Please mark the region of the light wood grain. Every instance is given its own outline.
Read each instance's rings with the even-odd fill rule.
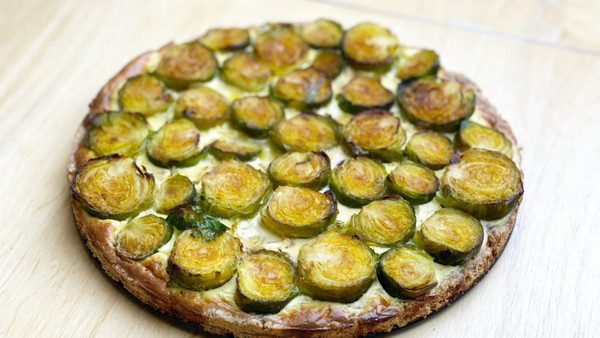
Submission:
[[[317,17],[330,17],[349,26],[361,21],[376,21],[396,32],[403,43],[436,48],[446,68],[464,73],[476,81],[513,128],[523,149],[526,194],[515,230],[502,257],[480,284],[449,308],[403,333],[407,336],[596,336],[600,330],[600,290],[600,247],[597,243],[600,236],[600,174],[600,57],[591,52],[598,49],[598,27],[584,8],[591,3],[560,2],[557,17],[539,9],[540,1],[504,2],[488,7],[472,2],[448,18],[465,26],[456,27],[340,6],[304,1],[157,1],[4,0],[0,2],[0,151],[1,182],[0,207],[0,300],[0,336],[189,336],[193,333],[157,316],[117,288],[90,259],[75,229],[68,201],[69,193],[65,175],[75,130],[86,113],[87,105],[107,79],[137,54],[171,40],[182,41],[193,38],[211,26],[250,25],[270,21],[307,21]],[[537,43],[468,26],[472,24],[488,24],[496,31],[538,35],[557,45]],[[415,5],[410,13],[421,16],[445,15],[442,2],[433,2],[426,8]],[[369,1],[369,6],[384,8],[389,2]],[[560,44],[573,44],[587,50],[575,51]],[[558,24],[562,33],[557,35],[550,29]],[[526,18],[537,15],[539,22],[528,22]]]

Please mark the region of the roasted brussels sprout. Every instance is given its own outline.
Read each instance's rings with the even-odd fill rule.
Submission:
[[[339,23],[325,19],[319,19],[302,26],[300,35],[304,41],[314,48],[335,48],[339,46],[344,32],[342,27]]]
[[[422,165],[408,161],[401,163],[392,171],[388,175],[386,179],[386,186],[389,191],[400,195],[409,201],[413,204],[423,204],[432,200],[435,196],[439,185],[437,177],[433,171]]]
[[[309,49],[308,45],[304,42],[300,36],[296,34],[292,27],[286,26],[278,26],[259,35],[254,42],[254,52],[257,58],[275,71],[280,72],[285,70],[299,63],[306,55]]]
[[[155,183],[154,177],[143,168],[138,167],[133,159],[117,155],[111,155],[89,160],[78,169],[72,182],[71,191],[72,196],[81,203],[87,211],[96,216],[103,218],[110,218],[121,220],[135,216],[141,211],[151,206]]]
[[[398,90],[398,100],[401,110],[409,120],[419,128],[427,128],[442,132],[452,132],[458,129],[461,122],[471,116],[474,111],[476,99],[474,91],[466,88],[459,82],[441,79],[430,76],[405,83],[400,83]]]
[[[183,205],[191,203],[195,196],[195,189],[194,185],[188,177],[178,174],[176,174],[166,179],[159,187],[156,193],[155,200],[155,206],[157,212],[166,214]]]
[[[404,50],[398,61],[396,76],[403,81],[405,81],[429,75],[436,75],[440,66],[440,62],[438,54],[432,50]]]
[[[266,206],[262,211],[262,220],[264,225],[275,232],[290,237],[311,237],[315,235],[332,222],[337,215],[337,204],[335,197],[331,191],[323,193],[318,192],[311,189],[285,186],[279,186],[275,191]]]
[[[206,129],[225,122],[229,119],[229,104],[226,98],[215,90],[205,86],[198,86],[182,92],[176,103],[175,110],[176,116],[181,116],[185,117],[191,121],[200,129]]]
[[[329,75],[332,79],[336,78],[341,72],[344,66],[344,62],[342,56],[337,52],[327,50],[319,53],[312,62],[311,67],[318,69],[324,72]]]
[[[118,112],[111,111],[98,114],[89,115],[88,119],[89,124],[86,136],[86,145],[98,155],[101,156],[112,154],[118,154],[126,156],[134,156],[139,150],[141,145],[149,134],[149,126],[145,119],[142,115],[136,113]]]
[[[355,115],[343,128],[343,133],[347,148],[353,156],[367,156],[380,158],[386,161],[396,161],[403,158],[403,151],[402,147],[406,140],[406,135],[399,118],[387,111],[378,109],[373,109]]]
[[[330,180],[330,186],[340,203],[352,207],[360,207],[384,196],[385,192],[385,182],[386,172],[383,166],[373,160],[362,157],[345,160],[341,162],[332,170]]]
[[[216,51],[224,52],[242,49],[246,47],[250,42],[250,38],[247,30],[239,28],[215,28],[207,31],[200,39],[203,44],[209,48]]]
[[[434,257],[436,262],[448,265],[456,265],[474,256],[479,250],[483,242],[484,234],[484,230],[480,222],[475,218],[457,209],[449,208],[445,208],[436,211],[432,216],[423,221],[416,233],[413,241]]]
[[[387,29],[372,23],[361,23],[346,31],[342,41],[342,47],[345,57],[353,68],[371,70],[377,70],[386,69],[392,64],[396,57],[396,51],[399,45],[397,37]]]
[[[287,303],[297,295],[299,290],[295,283],[295,272],[291,261],[284,253],[265,250],[263,250],[248,256],[243,259],[238,268],[237,285],[235,297],[235,302],[243,311],[264,314],[279,312]]]
[[[243,137],[231,137],[214,141],[210,146],[210,151],[217,159],[222,160],[236,159],[246,161],[253,159],[261,152],[261,146],[250,139]]]
[[[238,239],[234,237],[228,232],[223,233],[222,235],[211,241],[203,241],[201,236],[193,236],[193,230],[189,229],[182,232],[175,242],[168,261],[168,272],[172,280],[181,286],[188,289],[201,291],[215,288],[220,286],[227,282],[235,273],[241,253],[241,245]]]
[[[380,258],[377,270],[378,278],[384,289],[392,296],[405,299],[413,299],[421,295],[429,293],[437,284],[433,258],[423,250],[414,245],[408,244],[403,244],[389,250],[384,253]]]
[[[255,137],[266,137],[274,126],[284,118],[284,109],[279,103],[267,97],[247,96],[235,100],[232,104],[232,122],[237,128]]]
[[[162,51],[162,56],[159,64],[154,74],[169,87],[180,90],[186,88],[193,83],[207,81],[213,77],[218,67],[218,63],[213,53],[210,49],[198,42],[189,42],[191,43],[180,44],[169,46]]]
[[[172,101],[172,96],[166,92],[165,88],[161,82],[153,76],[145,74],[128,79],[119,92],[119,104],[122,110],[128,112],[135,112],[143,114],[145,116],[150,116],[156,113],[164,111],[168,108]]]
[[[406,153],[409,159],[415,162],[420,163],[434,170],[438,170],[441,169],[449,163],[454,153],[454,149],[451,141],[445,135],[431,131],[422,131],[413,135],[406,146]]]
[[[336,96],[340,109],[346,112],[355,114],[365,110],[376,108],[388,109],[394,104],[394,94],[383,86],[378,78],[374,78],[363,75],[357,75],[347,83],[342,89],[341,93]]]
[[[462,123],[458,133],[455,138],[455,144],[460,151],[464,151],[473,148],[479,148],[502,152],[509,157],[512,156],[512,143],[505,135],[495,129],[478,124],[467,120]]]
[[[221,73],[222,78],[228,83],[241,89],[252,92],[258,92],[265,88],[268,81],[273,74],[270,68],[254,59],[249,53],[244,52],[235,54],[224,62]]]
[[[336,121],[330,118],[312,113],[305,113],[294,116],[292,119],[283,120],[273,128],[272,134],[274,141],[287,151],[319,151],[326,150],[336,145],[339,132],[339,127]]]
[[[462,210],[480,219],[488,220],[501,218],[508,214],[514,207],[523,193],[523,188],[520,171],[512,160],[500,152],[474,148],[463,153],[459,153],[452,158],[451,164],[447,166],[441,179],[441,196],[440,203],[446,207],[454,207]]]
[[[119,255],[124,258],[135,260],[141,260],[155,253],[161,247],[171,239],[173,232],[172,227],[163,218],[150,214],[145,216],[133,219],[123,226],[118,229],[115,236],[115,241],[114,245]]]
[[[210,171],[204,174],[201,179],[202,185],[200,202],[204,210],[211,215],[218,217],[229,218],[236,216],[251,216],[257,211],[270,187],[270,183],[267,176],[262,172],[243,162],[229,160],[222,162]]]
[[[329,101],[332,95],[331,82],[329,76],[321,70],[310,67],[303,69],[295,69],[280,77],[272,89],[272,93],[275,98],[281,101],[288,106],[299,109],[310,108],[321,106]]]
[[[379,246],[390,247],[398,243],[404,243],[412,238],[415,232],[416,220],[414,210],[410,203],[399,196],[389,196],[383,199],[374,201],[362,207],[359,213],[352,216],[350,221],[354,232],[366,244]]]
[[[282,155],[273,160],[269,166],[268,172],[275,185],[282,185],[308,188],[318,190],[327,184],[329,178],[330,168],[330,162],[329,158],[325,152],[290,152]]]
[[[173,166],[184,167],[195,165],[205,154],[199,145],[200,133],[196,127],[190,122],[184,119],[176,119],[168,122],[148,138],[147,147],[147,154],[149,158],[155,165],[163,167],[169,167]]]
[[[376,255],[370,248],[355,237],[337,232],[328,232],[318,236],[301,247],[298,256],[298,270],[300,287],[313,298],[319,300],[348,303],[356,301],[368,288],[375,278],[376,272]]]

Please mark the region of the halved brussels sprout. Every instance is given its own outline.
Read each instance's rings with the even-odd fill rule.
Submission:
[[[377,157],[387,161],[396,161],[403,158],[403,151],[402,147],[406,140],[406,135],[399,118],[387,111],[378,109],[374,109],[365,111],[354,116],[343,128],[343,133],[347,147],[353,156],[366,156]]]
[[[260,91],[265,87],[273,73],[269,67],[257,61],[247,52],[244,52],[235,54],[224,62],[221,74],[222,78],[228,83],[241,89],[252,92],[256,92]]]
[[[523,188],[520,171],[512,160],[500,152],[474,148],[463,153],[459,153],[453,157],[451,163],[447,166],[441,179],[441,196],[440,203],[444,206],[454,207],[462,210],[480,219],[498,219],[507,215],[515,206],[523,192]]]
[[[454,148],[451,141],[445,135],[432,131],[422,131],[413,135],[406,146],[406,154],[412,161],[420,163],[434,170],[437,170],[441,169],[449,163],[454,153]]]
[[[217,159],[222,160],[236,159],[246,161],[258,156],[262,149],[260,145],[250,139],[241,137],[234,137],[230,138],[226,138],[215,141],[210,145],[210,151]]]
[[[403,81],[409,80],[429,75],[436,75],[440,66],[440,62],[438,54],[432,50],[420,50],[416,51],[410,50],[404,50],[401,56],[400,56],[397,68],[396,76]]]
[[[252,136],[257,137],[266,137],[272,128],[284,118],[284,109],[279,103],[267,97],[247,96],[235,100],[232,104],[232,123],[238,128]]]
[[[318,69],[324,72],[329,75],[331,79],[336,78],[342,71],[344,66],[344,62],[342,56],[337,52],[327,50],[319,53],[312,62],[311,67]]]
[[[250,42],[250,38],[247,30],[239,28],[215,28],[207,31],[200,39],[203,44],[212,50],[224,52],[242,49],[246,47]]]
[[[323,193],[306,188],[302,188],[285,186],[279,186],[275,191],[266,206],[261,213],[263,224],[270,229],[285,236],[294,237],[311,237],[317,234],[334,220],[337,214],[337,204],[335,197],[331,191]]]
[[[203,82],[212,79],[217,69],[218,63],[213,53],[210,49],[198,42],[189,42],[191,43],[180,44],[169,46],[162,51],[162,57],[158,66],[154,74],[169,87],[180,90],[186,88],[191,84],[197,82]]]
[[[194,185],[188,177],[178,174],[169,177],[160,185],[155,197],[155,206],[157,212],[166,214],[181,206],[186,205],[192,202],[195,196],[195,189]]]
[[[467,120],[462,123],[458,133],[455,138],[455,144],[460,151],[464,151],[473,148],[479,148],[502,152],[509,157],[512,156],[512,143],[505,135],[495,129],[478,124]]]
[[[422,165],[411,162],[402,162],[394,170],[389,173],[386,179],[386,186],[388,190],[394,193],[399,194],[413,204],[423,204],[432,200],[435,196],[439,185],[437,177],[433,171]]]
[[[329,178],[330,168],[330,162],[329,158],[325,152],[290,152],[282,155],[273,160],[269,166],[268,171],[275,185],[280,185],[309,188],[319,190],[327,184]]]
[[[376,270],[376,254],[356,237],[336,232],[328,232],[318,236],[301,247],[298,256],[299,286],[313,298],[319,300],[348,303],[356,301],[368,288],[375,278]]]
[[[237,287],[235,297],[236,304],[245,312],[249,312],[265,314],[278,312],[292,299],[297,295],[299,290],[295,283],[295,271],[291,260],[284,253],[265,250],[263,250],[248,256],[243,259],[238,268],[238,274],[236,282]]]
[[[297,33],[289,26],[278,26],[259,35],[254,42],[254,52],[258,59],[266,64],[272,69],[279,72],[283,71],[299,63],[306,55],[309,49],[307,45]]]
[[[415,232],[416,220],[414,209],[410,203],[399,196],[390,196],[383,199],[374,201],[362,207],[359,213],[352,216],[350,222],[355,234],[367,244],[379,246],[390,247],[398,243],[404,243],[412,238]]]
[[[159,80],[150,75],[144,74],[128,79],[119,92],[119,105],[123,111],[140,113],[146,116],[150,116],[156,113],[164,111],[168,108],[172,101],[172,96],[166,92],[165,88]]]
[[[151,206],[155,182],[154,177],[143,168],[138,167],[133,159],[117,155],[113,155],[93,159],[86,162],[78,169],[72,182],[71,191],[72,196],[82,204],[89,213],[102,218],[110,218],[121,220],[134,216]]]
[[[312,22],[305,24],[301,29],[300,35],[304,41],[314,48],[335,48],[339,46],[344,32],[342,27],[339,23],[325,19],[319,19]]]
[[[193,234],[193,230],[189,229],[182,232],[175,242],[168,261],[168,272],[172,280],[181,286],[188,289],[201,291],[216,288],[226,283],[235,273],[241,253],[241,245],[240,241],[228,232],[223,233],[222,235],[211,241],[203,241],[200,236],[196,237]]]
[[[282,121],[276,125],[272,132],[273,140],[287,151],[319,151],[326,150],[336,145],[339,131],[339,127],[336,121],[329,117],[318,115],[314,113],[305,113],[294,116],[293,118]]]
[[[378,78],[374,78],[363,75],[357,75],[352,79],[342,88],[342,92],[336,96],[340,109],[346,112],[355,114],[365,110],[376,108],[388,109],[394,104],[394,94],[383,86]]]
[[[200,202],[204,210],[209,214],[217,217],[230,218],[236,216],[251,216],[257,211],[270,188],[270,183],[267,176],[262,172],[243,162],[229,160],[222,162],[210,171],[204,174],[201,179],[202,183],[201,196]]]
[[[198,129],[206,129],[225,122],[229,119],[229,104],[226,98],[215,90],[205,86],[199,86],[183,91],[176,102],[175,111],[176,116],[184,116],[195,124]]]
[[[442,132],[452,132],[458,129],[461,122],[471,116],[474,112],[476,99],[473,89],[466,89],[460,82],[441,79],[431,76],[429,76],[405,83],[401,83],[398,88],[398,101],[402,112],[406,115],[407,119],[420,128],[427,128],[436,130]]]
[[[280,77],[272,89],[273,96],[284,103],[288,106],[299,109],[317,107],[328,102],[332,95],[331,82],[329,76],[321,70],[310,67],[303,69],[295,69]]]
[[[342,41],[342,47],[345,57],[354,68],[370,70],[376,70],[385,69],[391,65],[396,57],[396,51],[399,45],[397,37],[387,29],[373,23],[361,23],[346,31]]]
[[[380,258],[377,269],[378,279],[385,290],[394,297],[406,299],[413,299],[419,296],[429,293],[437,284],[433,258],[424,251],[416,246],[409,244],[404,244],[391,249],[385,252]]]
[[[359,207],[367,204],[384,196],[385,192],[385,182],[386,172],[384,167],[376,161],[363,157],[357,158],[350,158],[339,163],[332,171],[330,179],[330,186],[340,203],[352,207]]]
[[[198,129],[190,122],[184,119],[178,119],[167,122],[156,132],[148,138],[147,147],[147,154],[150,160],[157,166],[166,167],[176,166],[183,167],[195,165],[205,154],[199,145],[200,133]]]
[[[171,239],[173,232],[173,228],[162,218],[151,214],[145,216],[133,219],[123,226],[118,229],[115,235],[115,248],[120,256],[127,259],[137,260],[141,260],[155,253],[161,247]]]
[[[434,257],[436,262],[448,265],[455,265],[473,257],[479,250],[483,242],[484,234],[484,230],[480,222],[475,218],[457,209],[449,208],[444,208],[437,211],[423,222],[417,231],[413,240],[416,244],[423,248]]]
[[[88,119],[89,124],[86,136],[86,145],[98,155],[101,156],[112,154],[118,154],[126,156],[132,156],[136,154],[149,133],[149,126],[142,114],[123,112],[117,112],[111,111],[98,114],[89,115]]]

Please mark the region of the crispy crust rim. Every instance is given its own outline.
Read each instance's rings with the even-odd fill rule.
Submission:
[[[182,321],[186,326],[217,334],[231,334],[241,337],[259,336],[270,337],[316,337],[320,336],[335,337],[362,336],[372,333],[383,333],[412,324],[444,308],[477,283],[493,265],[503,250],[514,226],[522,197],[503,223],[490,228],[487,242],[476,257],[465,265],[462,272],[448,277],[439,287],[438,292],[398,306],[376,302],[360,314],[348,314],[335,305],[315,307],[303,307],[284,316],[263,316],[244,313],[233,304],[209,298],[194,298],[190,292],[167,289],[166,276],[159,277],[151,271],[161,268],[125,260],[117,255],[112,243],[112,222],[89,216],[72,196],[71,203],[77,228],[91,253],[99,262],[106,273],[140,301],[161,312]],[[102,88],[90,105],[90,114],[95,114],[108,110],[112,93],[125,79],[141,74],[153,51],[149,51],[140,55],[129,63]],[[480,89],[463,75],[447,72],[441,69],[440,74],[449,79],[459,81],[475,91],[477,98],[477,108],[491,125],[509,138],[517,151],[515,155],[520,161],[520,153],[515,137],[507,122],[498,115],[495,108],[483,97]],[[85,147],[85,134],[88,122],[86,117],[76,133],[72,155],[68,168],[67,181],[71,184],[77,168],[93,156]]]

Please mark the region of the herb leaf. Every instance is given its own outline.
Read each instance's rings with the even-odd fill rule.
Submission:
[[[221,236],[228,228],[216,218],[205,214],[200,211],[199,208],[191,206],[188,206],[181,208],[169,215],[166,220],[171,225],[180,230],[192,229],[192,237],[201,237],[203,242],[209,242]]]

